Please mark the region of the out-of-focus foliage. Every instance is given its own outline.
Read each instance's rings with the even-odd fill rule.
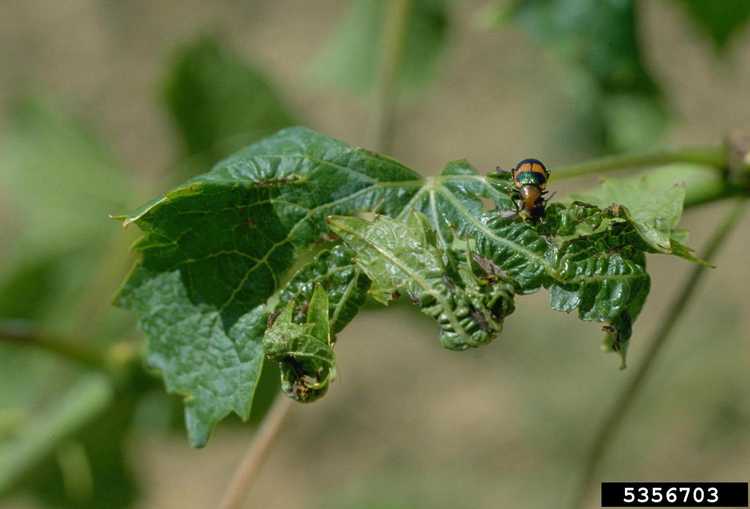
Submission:
[[[378,0],[353,0],[349,13],[323,49],[315,64],[314,74],[321,80],[334,85],[348,87],[360,93],[368,92],[375,84],[383,46],[384,21],[389,2]],[[450,22],[447,0],[412,0],[409,5],[407,26],[400,68],[397,73],[401,85],[411,89],[425,85],[434,77],[438,61],[447,41]]]
[[[189,162],[185,169],[190,174],[207,167],[238,149],[295,122],[293,116],[267,77],[260,71],[212,38],[204,37],[181,48],[176,55],[165,84],[165,99],[167,110],[180,138]]]
[[[673,164],[652,170],[645,177],[646,186],[662,189],[667,189],[678,184],[685,189],[684,205],[688,206],[703,203],[707,196],[714,196],[725,184],[725,176],[709,167],[693,164]],[[641,180],[641,175],[628,180],[636,182]],[[673,230],[673,237],[677,231]]]
[[[706,34],[712,41],[718,52],[727,48],[733,36],[745,28],[750,18],[750,2],[743,0],[675,0],[686,10],[694,24]]]
[[[24,320],[57,333],[71,332],[76,339],[84,341],[80,331],[104,333],[99,339],[106,341],[105,329],[122,329],[123,315],[112,321],[105,317],[85,317],[78,306],[92,297],[87,290],[97,267],[107,255],[102,249],[117,232],[107,227],[107,215],[132,199],[129,182],[113,157],[84,124],[64,115],[44,101],[25,99],[14,103],[7,137],[0,152],[0,177],[10,192],[4,197],[3,238],[0,255],[5,261],[0,272],[0,320]],[[2,344],[0,355],[0,373],[14,373],[0,385],[0,495],[20,485],[55,507],[125,507],[137,495],[123,452],[125,427],[111,421],[119,408],[111,381],[105,376],[87,374],[79,369],[62,365],[32,349],[18,350]]]
[[[48,407],[29,416],[28,421],[20,429],[17,440],[11,439],[0,443],[0,493],[21,480],[22,486],[51,507],[78,509],[95,509],[103,507],[118,509],[130,506],[138,494],[132,467],[127,462],[125,448],[134,402],[132,398],[117,395],[111,381],[104,375],[89,374],[80,377],[60,399],[49,403]]]
[[[47,253],[52,249],[60,251],[77,247],[86,241],[94,241],[112,233],[111,228],[101,222],[101,217],[131,200],[130,186],[114,157],[82,123],[62,114],[53,106],[38,99],[22,99],[13,104],[0,155],[0,177],[3,183],[3,204],[12,214],[8,224],[3,226],[0,247],[5,251],[10,248],[17,253],[23,251],[25,259],[35,252]]]
[[[489,342],[501,331],[504,318],[514,310],[513,295],[550,288],[552,308],[568,312],[577,310],[581,319],[605,322],[607,345],[624,356],[633,325],[649,291],[649,277],[645,270],[645,251],[686,255],[656,238],[678,222],[682,204],[663,203],[633,217],[623,205],[555,204],[539,225],[513,216],[511,176],[498,174],[483,178],[465,161],[450,162],[440,176],[423,178],[397,161],[344,143],[304,128],[288,128],[218,163],[210,172],[192,179],[131,215],[121,217],[126,224],[136,223],[145,234],[135,247],[143,256],[116,299],[119,306],[135,311],[148,338],[147,360],[164,377],[168,390],[185,398],[187,427],[193,446],[204,446],[214,425],[232,412],[247,420],[265,357],[279,363],[283,388],[297,401],[314,401],[326,391],[336,369],[331,339],[355,314],[368,287],[362,273],[373,281],[368,293],[383,304],[402,292],[439,323],[441,343],[448,348],[462,350]],[[326,332],[312,333],[311,313],[319,314],[326,308]],[[371,222],[354,216],[367,212],[383,214]],[[486,212],[481,198],[492,200],[495,208]],[[680,202],[683,191],[667,198]],[[601,200],[618,199],[614,191]],[[326,299],[314,295],[325,290]]]
[[[6,214],[0,217],[0,255],[4,260],[0,273],[0,288],[5,288],[0,299],[8,305],[1,311],[4,318],[30,318],[55,325],[57,330],[70,330],[77,318],[73,304],[85,296],[85,286],[92,270],[102,259],[101,246],[119,234],[101,220],[133,199],[130,184],[113,156],[81,122],[66,116],[43,101],[25,98],[14,103],[6,137],[0,149],[0,179],[5,185],[0,191]],[[7,297],[20,288],[25,292],[26,300]],[[44,303],[67,301],[65,309]]]
[[[578,118],[566,130],[577,132],[576,139],[583,139],[610,151],[642,148],[655,142],[666,125],[667,116],[662,91],[649,71],[638,35],[638,14],[637,3],[631,0],[516,0],[500,11],[495,22],[503,26],[510,22],[517,24],[537,42],[547,48],[567,65],[568,88],[575,102]]]

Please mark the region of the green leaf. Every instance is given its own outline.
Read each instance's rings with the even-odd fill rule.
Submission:
[[[177,52],[165,82],[165,99],[167,110],[184,146],[187,157],[191,158],[190,170],[205,168],[234,151],[248,144],[294,123],[293,117],[270,82],[261,71],[248,64],[239,56],[220,45],[218,41],[210,37],[204,37],[183,47]]]
[[[360,93],[366,92],[374,86],[380,61],[382,57],[382,43],[384,21],[388,3],[377,0],[357,0],[352,3],[350,12],[321,52],[315,63],[314,70],[317,78],[331,84],[349,87]],[[410,4],[402,59],[398,74],[401,85],[416,88],[424,85],[432,79],[440,55],[445,45],[448,33],[449,19],[446,0],[413,0]]]
[[[616,223],[628,223],[627,219],[618,214],[611,208],[602,209],[597,206],[580,201],[574,201],[567,205],[560,203],[553,203],[548,206],[545,213],[545,219],[541,226],[541,233],[555,236],[558,242],[565,242],[602,233],[612,229]]]
[[[623,207],[621,215],[630,221],[641,238],[654,252],[677,255],[692,261],[699,261],[690,250],[673,239],[674,235],[682,235],[678,229],[686,193],[685,184],[668,181],[660,176],[654,177],[649,174],[634,178],[604,180],[598,188],[586,193],[577,193],[572,196],[578,199],[604,208],[618,205]]]
[[[425,242],[425,233],[411,223],[405,223],[380,216],[373,222],[354,217],[335,216],[328,219],[331,230],[343,239],[356,254],[357,263],[372,282],[371,294],[374,299],[383,304],[389,304],[398,290],[402,289],[417,298],[423,293],[431,293],[434,298],[441,299],[444,291],[442,279],[445,269],[439,250]]]
[[[595,141],[604,148],[619,150],[640,148],[653,144],[666,125],[666,110],[660,88],[647,68],[638,36],[638,14],[636,4],[631,0],[516,0],[508,8],[499,10],[498,23],[512,22],[518,24],[538,43],[551,49],[568,67],[568,89],[574,93],[579,118],[575,128],[580,131],[582,125],[588,125],[590,132],[588,139]],[[637,112],[639,131],[630,129],[633,112]]]
[[[449,246],[455,236],[463,237],[476,229],[476,219],[484,210],[482,198],[490,199],[497,208],[504,210],[515,210],[507,191],[496,185],[490,185],[468,161],[462,160],[449,162],[438,177],[425,177],[425,183],[400,212],[399,217],[404,219],[413,211],[418,211],[430,219],[441,246]]]
[[[193,445],[204,445],[213,425],[232,411],[246,419],[263,360],[262,339],[266,323],[266,302],[279,291],[302,252],[314,242],[325,241],[326,229],[323,219],[327,214],[379,208],[395,214],[423,184],[418,175],[396,162],[301,128],[289,129],[244,150],[217,165],[211,172],[188,182],[124,220],[126,225],[134,221],[146,234],[135,247],[143,256],[117,298],[118,305],[137,311],[141,326],[149,338],[147,361],[163,374],[168,390],[186,398],[186,420]]]
[[[550,206],[542,224],[537,226],[493,212],[485,214],[482,225],[477,231],[476,244],[478,254],[495,265],[515,282],[517,293],[531,293],[543,286],[550,289],[550,304],[553,309],[568,312],[578,309],[580,319],[607,322],[608,339],[613,349],[624,355],[634,322],[647,296],[650,285],[640,241],[635,232],[634,224],[616,216],[610,211],[602,210],[588,204],[576,202],[570,205],[556,204]]]
[[[569,312],[577,309],[580,320],[607,322],[605,342],[606,347],[621,354],[623,367],[625,367],[625,356],[632,331],[632,324],[639,314],[650,290],[650,278],[645,269],[645,257],[642,252],[634,249],[627,240],[627,225],[619,225],[610,231],[575,240],[564,245],[558,256],[559,278],[550,286],[550,306],[555,310]]]
[[[554,260],[553,246],[530,224],[516,219],[507,218],[495,211],[482,216],[473,226],[473,235],[476,239],[477,253],[485,258],[492,261],[510,276],[515,283],[517,293],[531,293],[550,283],[551,279],[557,276]]]
[[[117,299],[118,305],[135,310],[148,339],[147,362],[162,372],[169,390],[185,397],[192,444],[203,445],[213,425],[232,411],[246,419],[262,362],[261,342],[267,316],[285,290],[285,283],[329,241],[325,216],[376,210],[392,216],[430,196],[425,186],[454,202],[464,203],[495,192],[474,170],[451,171],[428,182],[396,161],[301,128],[291,128],[254,145],[217,164],[210,173],[195,178],[129,216],[122,217],[126,225],[135,222],[146,234],[135,246],[143,255]],[[333,322],[336,332],[352,318],[358,306],[356,299],[344,299]],[[366,280],[359,279],[348,291],[361,298]],[[338,298],[331,292],[332,303]]]
[[[370,286],[370,281],[356,265],[353,260],[353,251],[340,244],[332,249],[321,252],[307,265],[299,270],[284,288],[280,295],[279,310],[292,301],[296,302],[295,316],[301,315],[302,308],[312,297],[313,290],[319,285],[326,290],[330,308],[330,329],[333,334],[340,332],[354,317],[364,303]]]
[[[329,226],[357,253],[356,262],[373,282],[374,298],[385,304],[402,290],[424,313],[439,322],[441,343],[448,349],[461,350],[482,345],[491,341],[501,332],[504,318],[514,310],[512,285],[500,280],[482,286],[468,266],[448,266],[435,242],[435,238],[427,219],[418,212],[411,212],[404,222],[380,216],[371,222],[358,218],[337,216],[329,218]]]
[[[750,19],[750,3],[744,0],[724,0],[720,1],[702,0],[676,0],[686,11],[695,25],[711,38],[717,51],[725,50],[733,36],[742,30]]]
[[[317,400],[326,393],[331,382],[335,377],[335,356],[333,352],[329,316],[329,305],[327,293],[320,285],[316,285],[311,297],[306,303],[305,323],[301,324],[294,322],[295,303],[291,300],[271,326],[267,330],[263,339],[263,345],[268,359],[279,362],[282,390],[293,399],[300,402],[309,402]]]
[[[163,374],[168,391],[184,396],[188,429],[193,445],[203,446],[215,424],[231,412],[247,419],[265,357],[279,363],[284,390],[295,399],[308,402],[325,393],[336,369],[332,346],[336,335],[354,316],[368,293],[385,304],[403,292],[439,325],[442,344],[458,351],[487,343],[501,331],[504,318],[513,311],[515,293],[531,293],[543,287],[553,290],[553,307],[567,311],[578,310],[580,318],[605,322],[611,347],[623,351],[649,288],[643,252],[651,249],[636,232],[637,223],[621,208],[601,208],[583,203],[552,205],[543,221],[534,224],[506,215],[514,210],[508,176],[481,177],[466,161],[451,162],[439,176],[424,178],[395,161],[303,128],[290,128],[253,145],[216,165],[212,171],[189,181],[123,219],[125,224],[136,223],[145,234],[135,247],[143,256],[120,292],[116,304],[135,311],[147,338],[147,362]],[[654,225],[675,223],[674,210],[654,209]],[[487,199],[496,207],[487,212]]]

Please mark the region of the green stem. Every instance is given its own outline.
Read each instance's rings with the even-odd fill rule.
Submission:
[[[618,398],[610,411],[600,423],[585,461],[580,484],[571,505],[571,509],[581,509],[592,488],[602,460],[606,456],[609,446],[614,442],[633,403],[643,389],[644,384],[658,356],[663,350],[674,327],[684,313],[695,293],[698,286],[706,272],[707,266],[697,265],[693,270],[675,300],[672,304],[644,355],[643,361]],[[722,245],[739,221],[745,211],[746,201],[743,197],[735,205],[708,242],[702,257],[710,263]]]
[[[748,196],[748,190],[732,184],[722,178],[712,182],[706,182],[689,187],[689,192],[684,201],[684,208],[691,208],[733,197],[742,196]]]
[[[598,174],[625,169],[636,169],[675,163],[689,163],[712,167],[723,172],[728,163],[727,159],[726,148],[722,147],[705,147],[703,148],[687,148],[644,152],[610,156],[581,163],[554,167],[552,173],[552,179],[567,179],[592,174]]]
[[[26,347],[36,347],[50,352],[79,364],[105,371],[109,371],[109,365],[108,358],[105,352],[94,349],[68,339],[46,334],[23,322],[12,321],[0,322],[0,341]]]
[[[382,152],[390,152],[394,136],[395,127],[394,123],[398,90],[398,76],[404,51],[411,0],[390,0],[386,3],[383,29],[381,61],[378,72],[378,79],[371,122],[372,140],[373,149]]]

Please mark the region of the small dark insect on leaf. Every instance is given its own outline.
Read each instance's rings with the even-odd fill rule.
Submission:
[[[257,180],[253,183],[256,187],[265,188],[288,185],[293,183],[300,182],[304,180],[303,178],[297,175],[291,175],[270,179],[263,179]]]
[[[442,280],[443,278],[443,282],[450,291],[455,291],[456,287],[456,286],[452,279],[446,274],[444,274]]]
[[[341,240],[339,236],[332,232],[328,231],[324,233],[323,233],[320,238],[322,242],[336,242]]]
[[[309,307],[309,301],[304,301],[298,308],[296,314],[295,312],[295,317],[296,321],[301,321],[305,320]]]
[[[280,309],[275,311],[274,311],[268,315],[267,322],[267,327],[270,328],[274,323],[276,319],[279,315],[281,311]]]
[[[483,270],[487,277],[487,280],[495,281],[499,278],[507,278],[506,273],[497,265],[493,261],[481,256],[477,254],[473,254],[472,258],[482,270]]]
[[[486,320],[482,313],[478,310],[474,310],[471,314],[473,319],[484,332],[491,332],[491,328],[489,324]]]

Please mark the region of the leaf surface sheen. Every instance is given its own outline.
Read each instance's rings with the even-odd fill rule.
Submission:
[[[304,128],[288,128],[218,163],[211,172],[190,180],[130,216],[121,217],[125,224],[136,223],[145,234],[135,247],[143,256],[118,295],[116,304],[136,311],[143,329],[149,339],[147,361],[162,373],[169,391],[186,398],[186,417],[193,445],[204,445],[213,426],[231,411],[246,419],[252,404],[252,393],[263,363],[262,337],[270,310],[266,305],[272,297],[277,300],[292,275],[293,263],[310,249],[330,241],[324,219],[329,215],[376,211],[395,216],[424,188],[426,180],[394,160],[342,143]],[[353,317],[359,304],[345,298],[333,326],[338,331]],[[483,184],[476,171],[444,177],[452,183],[466,182],[468,192]],[[357,276],[354,287],[341,290],[363,299],[362,286],[368,284]]]
[[[424,178],[394,160],[302,128],[288,128],[218,163],[210,173],[194,178],[123,220],[136,223],[145,234],[135,247],[143,256],[116,299],[120,306],[135,310],[148,340],[147,361],[163,375],[168,390],[185,398],[187,424],[193,446],[204,445],[213,426],[232,411],[247,419],[264,360],[280,363],[284,391],[298,401],[311,401],[325,394],[335,374],[334,337],[354,317],[368,294],[385,304],[403,291],[421,310],[439,322],[441,341],[446,348],[461,350],[489,343],[502,329],[504,318],[514,310],[514,296],[549,288],[552,308],[566,312],[577,310],[581,319],[605,322],[609,346],[623,353],[650,286],[643,253],[649,250],[635,230],[638,224],[630,215],[580,202],[550,205],[544,220],[536,225],[507,215],[514,210],[508,176],[481,176],[466,160],[449,163],[440,175]],[[659,208],[653,213],[674,227],[676,211]]]

